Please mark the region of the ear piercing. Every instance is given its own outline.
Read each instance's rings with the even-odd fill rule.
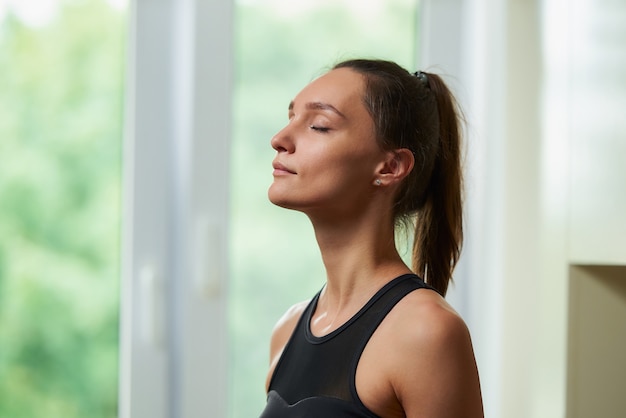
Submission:
[[[382,182],[380,179],[376,179],[374,183],[375,183],[376,186],[380,186],[382,183]]]

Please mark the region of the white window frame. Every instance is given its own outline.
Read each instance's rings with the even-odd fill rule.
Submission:
[[[502,320],[503,266],[500,261],[506,254],[504,212],[507,201],[503,179],[509,174],[505,164],[506,151],[504,138],[506,107],[506,68],[507,64],[506,43],[510,35],[505,22],[509,0],[424,0],[421,4],[421,68],[442,74],[458,100],[468,122],[465,138],[467,146],[465,154],[465,184],[466,192],[463,254],[455,273],[455,280],[448,293],[447,299],[466,321],[471,332],[480,374],[485,414],[486,418],[501,416],[502,378],[501,373],[503,349]]]
[[[233,69],[232,2],[227,0],[134,0],[130,5],[125,144],[124,151],[124,195],[122,252],[121,343],[119,417],[124,418],[143,418],[227,416],[227,354],[226,285],[228,281],[227,243],[229,188],[229,155]]]

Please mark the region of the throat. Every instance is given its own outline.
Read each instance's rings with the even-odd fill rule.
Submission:
[[[376,269],[365,269],[359,275],[345,276],[335,280],[329,276],[326,285],[320,294],[315,310],[312,314],[310,324],[310,331],[314,336],[319,337],[329,334],[340,328],[358,314],[379,290],[392,280],[404,274],[411,273],[410,269],[401,261],[380,266]]]

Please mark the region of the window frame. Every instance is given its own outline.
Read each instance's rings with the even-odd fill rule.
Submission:
[[[227,251],[229,172],[228,161],[232,116],[233,39],[232,32],[233,10],[232,1],[158,0],[134,0],[129,6],[129,40],[124,157],[122,248],[119,415],[123,418],[182,416],[189,418],[205,416],[205,410],[216,416],[227,416],[227,365],[228,341],[226,313],[228,272]]]

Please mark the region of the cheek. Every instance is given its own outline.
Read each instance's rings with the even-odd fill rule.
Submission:
[[[345,177],[346,173],[350,173],[351,169],[354,165],[355,157],[354,152],[348,149],[328,146],[320,146],[316,148],[309,150],[309,158],[304,163],[303,168],[304,174],[311,179],[318,177],[321,179],[325,179],[329,177]]]
[[[362,150],[348,149],[343,150],[335,150],[332,152],[320,153],[317,164],[307,167],[307,176],[313,182],[321,187],[326,187],[351,188],[369,184],[373,175],[375,164],[374,160],[370,154],[362,152]]]

